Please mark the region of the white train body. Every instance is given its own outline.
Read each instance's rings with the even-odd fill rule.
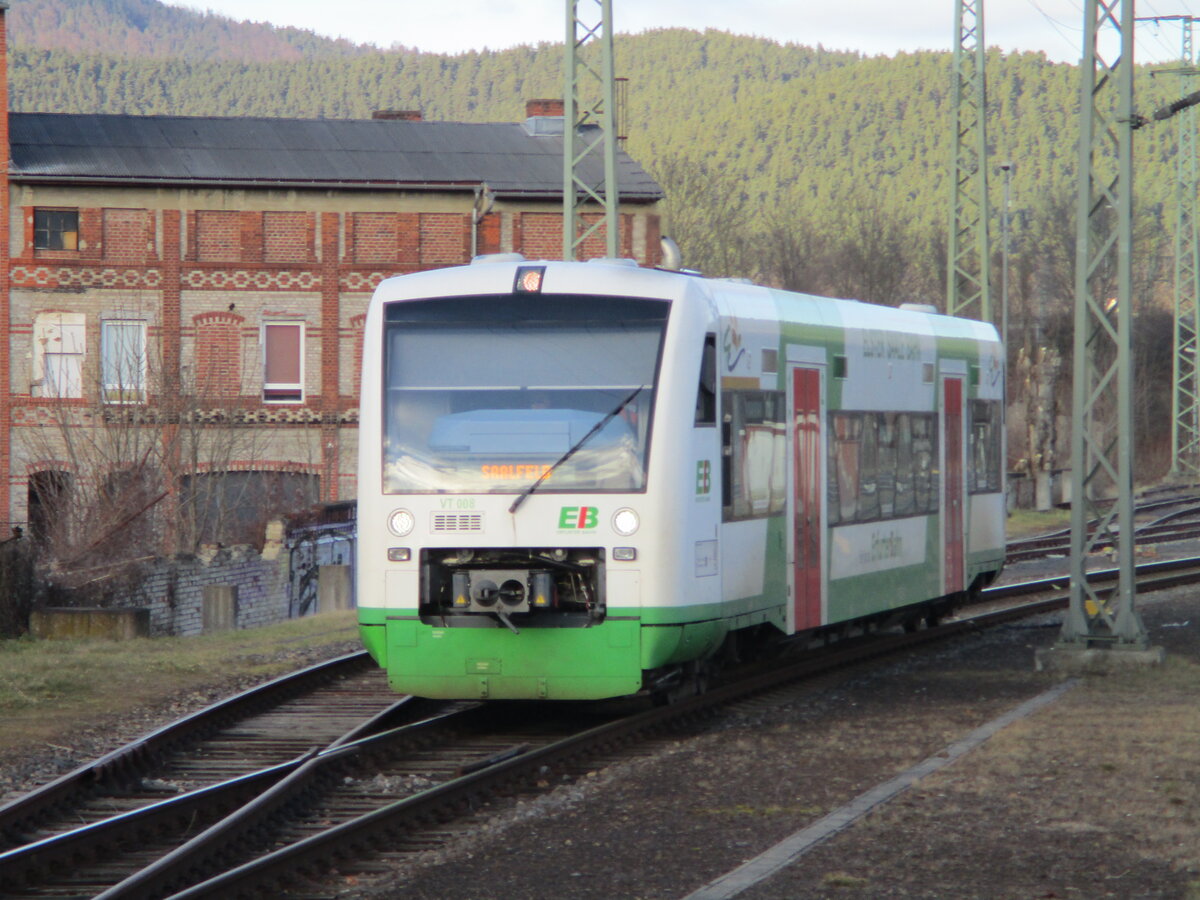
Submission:
[[[984,323],[600,261],[573,263],[504,259],[388,279],[380,285],[369,309],[363,358],[360,433],[357,590],[363,639],[398,691],[438,697],[593,698],[633,693],[694,669],[738,636],[810,632],[854,621],[934,615],[998,573],[1004,557],[1003,356],[994,328]]]

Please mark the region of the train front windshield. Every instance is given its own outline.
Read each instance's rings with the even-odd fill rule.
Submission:
[[[667,301],[593,296],[519,294],[392,302],[385,308],[383,492],[522,492],[549,471],[538,492],[644,490],[657,371],[669,307]]]

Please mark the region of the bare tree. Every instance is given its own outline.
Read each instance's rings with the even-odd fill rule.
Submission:
[[[682,250],[684,265],[714,276],[746,276],[749,271],[746,251],[749,245],[750,214],[744,179],[704,161],[675,156],[663,158],[654,175],[665,191],[664,210],[670,233]]]
[[[43,467],[31,476],[29,522],[43,562],[55,571],[80,573],[102,568],[110,579],[115,571],[163,553],[196,550],[203,542],[241,543],[261,540],[266,519],[283,511],[302,508],[316,501],[315,476],[261,471],[258,462],[269,457],[275,429],[264,426],[257,404],[238,390],[221,392],[189,372],[167,373],[157,350],[147,338],[146,320],[133,311],[118,327],[104,327],[102,351],[81,376],[80,397],[47,401],[40,427],[23,429],[31,457]],[[312,460],[297,462],[297,469],[313,472]]]

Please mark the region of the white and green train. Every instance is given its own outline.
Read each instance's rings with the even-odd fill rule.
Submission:
[[[709,661],[734,652],[744,658],[775,638],[845,629],[849,623],[916,622],[937,617],[997,575],[1004,559],[1003,356],[992,326],[912,307],[897,309],[646,268],[625,261],[535,262],[504,254],[465,266],[390,278],[378,286],[368,312],[363,358],[358,491],[357,597],[364,644],[398,691],[435,698],[588,699],[667,690],[704,673]]]

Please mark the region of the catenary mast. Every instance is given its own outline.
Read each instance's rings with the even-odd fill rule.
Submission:
[[[955,27],[956,39],[953,56],[952,95],[955,125],[951,164],[951,214],[949,232],[946,314],[991,321],[988,221],[985,56],[983,12],[984,0],[956,0]]]
[[[1179,479],[1193,479],[1200,475],[1200,366],[1198,339],[1200,332],[1200,237],[1197,220],[1197,198],[1196,109],[1191,106],[1179,112],[1176,178],[1176,218],[1175,241],[1172,392],[1171,477]],[[1197,74],[1193,35],[1194,17],[1187,15],[1145,17],[1146,22],[1179,21],[1182,27],[1180,67],[1164,71],[1182,76],[1183,94],[1190,95],[1197,87]]]
[[[1133,110],[1134,0],[1086,0],[1081,78],[1074,331],[1074,365],[1072,419],[1072,486],[1070,603],[1057,647],[1064,649],[1147,649],[1148,636],[1135,606],[1131,329],[1132,325],[1132,245],[1133,131],[1144,122]],[[1102,591],[1086,581],[1087,559],[1109,545],[1116,547],[1119,581],[1115,594]],[[1111,54],[1119,47],[1114,61],[1106,61],[1101,48]]]
[[[615,84],[613,58],[612,0],[566,0],[564,112],[563,259],[577,259],[580,246],[601,227],[605,229],[606,255],[618,257],[619,220],[618,216],[619,198],[616,169],[617,142]],[[593,183],[584,174],[588,162],[596,156],[602,157],[603,175],[600,183]],[[590,203],[600,204],[604,215],[588,225],[584,220],[583,210]],[[598,45],[598,53],[586,52],[594,45]]]

